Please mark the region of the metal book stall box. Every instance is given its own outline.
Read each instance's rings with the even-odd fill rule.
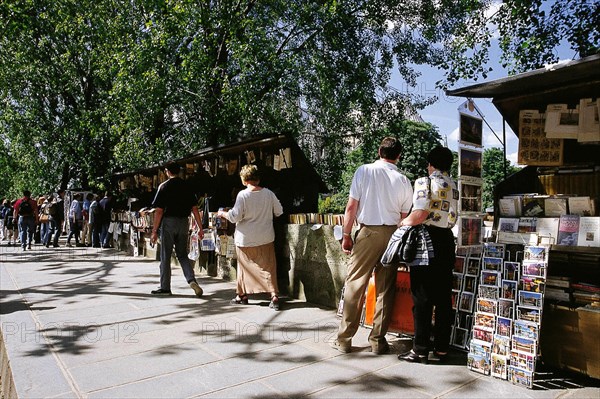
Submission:
[[[600,54],[493,81],[449,91],[448,95],[472,98],[492,98],[493,103],[519,139],[518,163],[526,167],[507,177],[494,188],[494,225],[495,241],[482,244],[484,252],[493,246],[497,254],[487,258],[483,256],[480,261],[493,269],[493,259],[499,260],[496,276],[498,289],[488,296],[479,289],[477,300],[490,307],[476,307],[472,322],[474,332],[469,341],[468,368],[532,388],[536,378],[536,366],[542,364],[576,371],[600,379],[600,346],[597,338],[600,325],[600,235],[598,209],[600,190],[600,127],[598,119],[600,104]]]
[[[234,227],[214,217],[219,208],[233,207],[237,193],[243,188],[239,174],[241,167],[247,164],[257,164],[261,170],[261,185],[270,189],[276,194],[284,209],[284,214],[275,221],[278,264],[286,264],[279,261],[282,255],[280,241],[285,239],[284,227],[289,214],[317,213],[319,193],[326,193],[328,189],[295,140],[286,135],[269,135],[256,137],[226,144],[202,149],[184,158],[171,160],[182,167],[180,177],[191,182],[199,199],[198,208],[205,211],[204,223],[205,237],[200,244],[202,249],[198,267],[206,268],[209,275],[220,275],[227,279],[235,279],[235,253],[232,236]],[[113,176],[113,183],[128,200],[127,208],[117,213],[118,217],[126,226],[122,240],[129,241],[130,252],[158,259],[158,247],[152,248],[148,242],[153,222],[152,201],[160,184],[167,178],[164,172],[165,164],[153,165],[144,169],[119,173]],[[286,278],[286,273],[278,273],[278,278]],[[279,286],[286,287],[286,281]]]

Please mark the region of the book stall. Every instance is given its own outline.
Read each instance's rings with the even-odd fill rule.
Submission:
[[[239,177],[241,166],[248,164],[258,164],[262,172],[261,184],[275,192],[282,204],[286,215],[308,215],[317,210],[319,193],[327,192],[327,188],[295,141],[286,135],[259,136],[258,137],[228,144],[203,149],[185,158],[173,160],[182,166],[180,177],[190,182],[198,199],[198,207],[205,213],[203,221],[204,237],[201,241],[190,233],[190,258],[198,261],[200,267],[206,267],[210,275],[220,274],[227,279],[235,279],[235,248],[232,238],[235,226],[228,226],[226,221],[215,216],[218,209],[233,206],[237,193],[244,188]],[[128,235],[127,244],[129,252],[135,255],[159,258],[158,246],[152,247],[148,241],[153,225],[154,213],[151,204],[159,185],[167,179],[163,165],[156,165],[140,170],[113,175],[114,184],[127,199],[127,206],[115,212],[114,218],[117,230]],[[192,232],[193,219],[190,215],[190,232]]]
[[[525,167],[494,187],[494,223],[491,235],[482,239],[481,248],[470,247],[462,250],[454,269],[454,291],[457,322],[453,328],[452,344],[468,350],[468,369],[530,388],[534,386],[540,365],[567,369],[600,379],[600,347],[596,339],[600,324],[600,217],[598,211],[600,192],[600,160],[597,155],[600,148],[600,54],[561,65],[448,92],[454,96],[490,98],[519,138],[518,163]],[[465,241],[477,233],[477,221],[461,222]]]

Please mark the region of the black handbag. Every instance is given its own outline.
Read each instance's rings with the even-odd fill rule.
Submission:
[[[407,230],[403,236],[397,253],[398,255],[398,260],[401,262],[408,263],[413,262],[417,254],[420,225],[416,226],[412,226]]]

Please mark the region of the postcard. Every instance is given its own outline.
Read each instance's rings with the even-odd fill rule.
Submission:
[[[463,285],[463,291],[468,292],[475,293],[475,291],[477,283],[477,277],[474,275],[466,275],[464,276]]]
[[[497,306],[497,315],[500,317],[509,318],[514,319],[514,300],[500,298],[502,299],[498,299]]]
[[[512,335],[512,319],[510,318],[498,317],[496,321],[496,334],[499,335],[509,337]]]
[[[510,362],[511,366],[515,366],[516,367],[527,371],[534,372],[535,370],[535,355],[518,351],[512,350],[510,356]]]
[[[452,290],[455,291],[459,292],[462,290],[463,276],[462,274],[457,273],[453,273],[453,280]]]
[[[490,344],[483,342],[478,342],[473,340],[470,345],[470,349],[467,358],[467,366],[470,370],[478,372],[486,375],[490,375],[491,348]]]
[[[495,315],[493,314],[478,312],[476,312],[474,318],[474,326],[480,329],[488,331],[493,331],[495,322]]]
[[[509,379],[512,383],[516,385],[520,385],[529,388],[533,388],[533,372],[521,369],[511,365],[508,371],[509,375]]]
[[[539,277],[545,277],[546,273],[547,263],[545,262],[528,261],[524,261],[522,265],[522,276]]]
[[[462,292],[461,296],[460,297],[459,310],[464,311],[471,312],[473,311],[474,295],[473,293],[466,292]]]
[[[473,340],[477,340],[486,342],[487,343],[491,344],[493,340],[494,332],[474,326],[472,332],[472,334]]]
[[[476,115],[472,116],[461,112],[460,117],[459,142],[469,145],[477,146],[482,147],[482,134],[483,130],[482,127],[483,123],[481,118]]]
[[[519,336],[513,335],[511,339],[512,351],[518,351],[526,353],[535,355],[537,347],[537,341],[532,339]]]
[[[541,322],[541,310],[538,308],[523,306],[517,306],[516,315],[517,320],[520,320],[532,322],[538,324]]]
[[[484,285],[495,286],[499,286],[501,278],[500,277],[500,273],[496,271],[484,270],[482,270],[481,273],[480,283]]]
[[[506,336],[498,335],[494,335],[492,345],[492,353],[497,354],[503,356],[508,356],[510,353],[510,337]]]
[[[465,245],[474,246],[480,246],[483,228],[482,218],[478,217],[470,217],[460,216],[458,226],[459,224],[458,244],[461,246]]]
[[[491,375],[494,377],[499,378],[504,380],[508,379],[508,357],[492,353],[491,358]]]
[[[522,320],[515,320],[513,326],[514,324],[514,330],[513,335],[519,336],[535,340],[537,341],[539,337],[539,326],[535,323],[530,322]]]
[[[458,305],[460,294],[459,292],[455,291],[453,291],[452,294],[452,308],[453,310],[457,310],[458,309]]]
[[[495,286],[483,285],[484,284],[480,285],[478,289],[479,297],[484,298],[496,300],[499,298],[499,287]]]
[[[520,282],[520,289],[522,290],[536,292],[543,292],[545,285],[545,279],[540,277],[536,277],[522,276]]]
[[[471,250],[471,247],[467,246],[458,246],[456,249],[456,256],[465,258],[468,257]]]
[[[482,260],[482,270],[497,271],[501,271],[503,263],[503,259],[502,258],[490,257],[483,257]]]
[[[542,307],[542,292],[534,292],[521,290],[518,294],[518,303],[519,305],[535,307],[540,308]]]
[[[519,275],[520,263],[518,262],[511,262],[505,261],[504,264],[503,278],[506,280],[517,280],[519,279]]]
[[[456,256],[454,266],[454,270],[452,270],[456,273],[459,273],[464,274],[465,270],[465,268],[466,258],[463,256]]]
[[[524,260],[528,261],[547,262],[547,254],[548,248],[545,246],[525,246],[524,251]]]
[[[474,275],[479,275],[480,265],[480,258],[479,258],[469,257],[471,258],[467,258],[467,274]]]
[[[514,300],[516,299],[517,287],[517,281],[509,280],[503,280],[502,282],[501,289],[501,293],[500,297],[506,299]]]
[[[505,255],[504,253],[505,251],[505,246],[504,244],[494,243],[484,243],[483,246],[483,256],[486,257],[500,258],[503,259]]]
[[[478,298],[477,299],[477,312],[484,312],[490,314],[495,315],[497,311],[497,304],[496,300],[489,299],[487,298],[480,297]]]
[[[474,151],[470,149],[460,147],[459,150],[459,173],[461,177],[467,176],[479,179],[481,179],[482,175],[482,151]]]

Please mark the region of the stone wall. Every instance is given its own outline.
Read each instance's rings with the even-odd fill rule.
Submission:
[[[286,236],[278,272],[287,273],[288,278],[287,285],[289,296],[309,302],[330,307],[337,307],[347,271],[348,256],[341,249],[340,242],[334,238],[333,231],[334,227],[327,225],[303,225],[291,224],[286,226]]]

